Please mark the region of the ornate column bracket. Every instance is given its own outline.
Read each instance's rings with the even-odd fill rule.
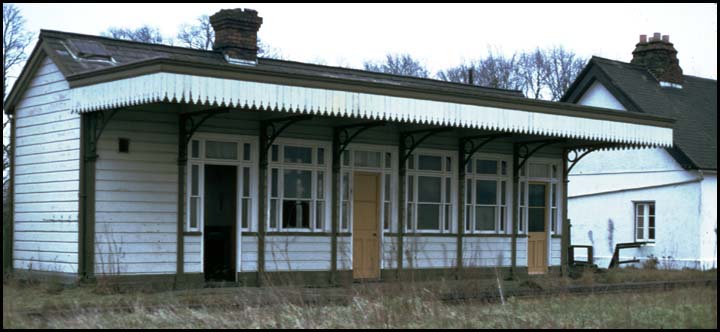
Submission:
[[[88,114],[89,137],[88,148],[85,152],[85,159],[88,161],[93,161],[98,158],[97,149],[99,140],[106,126],[119,110],[120,109],[111,109],[113,110],[94,112]]]
[[[519,162],[515,165],[514,165],[517,170],[521,170],[530,157],[543,148],[550,145],[555,144],[566,142],[563,138],[558,140],[545,140],[522,142],[518,143],[518,154]],[[532,145],[536,145],[531,149],[530,146]]]
[[[462,153],[461,158],[460,171],[464,170],[466,167],[468,162],[472,159],[472,155],[480,150],[484,146],[489,143],[495,140],[500,138],[511,137],[511,134],[494,134],[492,135],[484,135],[476,136],[464,137],[460,139],[460,144]]]
[[[219,109],[211,109],[203,111],[187,113],[180,113],[180,124],[179,128],[180,132],[179,142],[180,146],[178,159],[178,163],[184,164],[187,160],[187,147],[196,131],[201,127],[204,122],[215,115],[228,113],[230,109],[224,108]]]
[[[424,141],[430,137],[439,133],[449,131],[454,128],[448,127],[441,127],[443,128],[426,129],[404,132],[400,134],[400,138],[402,142],[404,147],[404,151],[400,151],[400,156],[399,165],[405,165],[405,163],[414,150]],[[419,136],[419,138],[415,137]]]
[[[274,142],[282,133],[286,129],[290,126],[300,121],[309,120],[313,118],[313,115],[298,115],[296,116],[292,116],[273,119],[263,120],[261,122],[261,126],[265,128],[263,134],[267,140],[267,146],[265,147],[266,151],[270,149]]]
[[[339,143],[338,152],[340,154],[345,151],[350,143],[359,135],[363,132],[373,127],[382,126],[386,125],[387,121],[374,121],[372,122],[340,126],[333,127],[337,134],[339,139]],[[351,133],[351,129],[356,129],[355,131]]]

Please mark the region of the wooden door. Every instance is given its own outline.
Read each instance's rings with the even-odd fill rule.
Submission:
[[[354,173],[353,190],[353,277],[356,279],[376,279],[380,277],[380,239],[379,234],[380,226],[379,222],[380,200],[380,175],[373,173],[363,173],[358,172]]]
[[[547,272],[548,266],[547,262],[548,260],[548,224],[547,220],[548,204],[548,183],[530,183],[528,193],[528,274],[543,274]]]

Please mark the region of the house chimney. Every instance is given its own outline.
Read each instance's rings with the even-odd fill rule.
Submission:
[[[683,80],[683,73],[676,56],[677,52],[670,40],[669,35],[662,35],[659,33],[655,33],[648,40],[646,35],[640,35],[640,41],[633,52],[633,59],[630,63],[645,66],[659,82],[666,82],[678,84],[682,84]]]
[[[262,18],[258,16],[257,11],[250,9],[238,9],[223,9],[210,17],[210,21],[215,33],[214,50],[222,52],[228,62],[239,64],[249,64],[257,62],[257,54],[258,50],[257,41],[257,33],[262,23]]]

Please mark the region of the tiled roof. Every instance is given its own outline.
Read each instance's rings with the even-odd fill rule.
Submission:
[[[692,167],[703,169],[717,169],[717,80],[685,75],[681,89],[661,86],[646,69],[642,66],[597,57],[593,57],[587,67],[595,66],[606,75],[610,82],[602,82],[602,78],[598,78],[602,83],[613,85],[623,96],[619,100],[628,102],[634,106],[627,109],[649,114],[677,119],[674,128],[674,145],[693,163]],[[579,98],[578,93],[584,87],[574,85],[562,100],[572,102],[571,98]],[[580,76],[577,81],[589,82]],[[676,154],[672,155],[677,158]]]

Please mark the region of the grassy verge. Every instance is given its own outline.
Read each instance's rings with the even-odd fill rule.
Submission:
[[[562,295],[531,299],[509,298],[506,304],[470,302],[446,302],[438,300],[450,292],[493,289],[496,285],[488,280],[410,283],[386,283],[358,285],[348,288],[307,289],[286,287],[203,289],[183,291],[150,293],[135,292],[115,293],[94,287],[60,288],[47,284],[22,284],[7,281],[3,286],[3,328],[621,328],[715,328],[717,324],[717,292],[715,287],[701,287],[631,294],[583,295]],[[716,272],[620,270],[601,274],[586,274],[578,280],[547,277],[534,277],[503,283],[505,289],[527,287],[553,288],[563,285],[631,282],[655,280],[679,280],[716,278]],[[333,294],[337,300],[311,304],[315,298],[327,298]]]

